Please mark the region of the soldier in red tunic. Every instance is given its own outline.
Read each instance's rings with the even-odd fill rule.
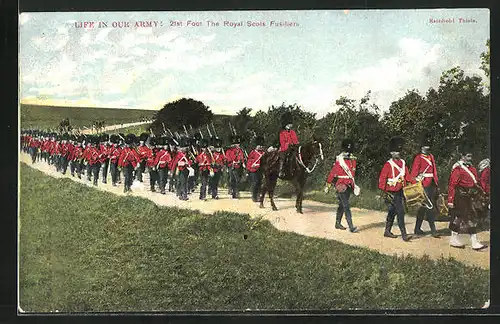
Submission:
[[[255,144],[256,146],[254,150],[252,150],[248,156],[246,167],[249,173],[250,178],[251,182],[252,192],[252,201],[257,203],[259,194],[261,187],[262,179],[263,175],[260,167],[261,163],[261,159],[265,152],[264,147],[264,138],[261,136],[257,136],[255,139]]]
[[[404,217],[405,213],[404,206],[404,201],[403,186],[405,186],[407,182],[416,183],[415,179],[412,179],[404,160],[400,158],[400,153],[404,144],[404,140],[400,137],[394,137],[390,139],[389,146],[391,157],[384,165],[380,173],[378,186],[384,193],[384,195],[388,204],[388,212],[386,220],[386,224],[384,234],[385,237],[395,238],[398,237],[391,232],[395,217],[397,214],[398,224],[400,230],[402,239],[405,241],[409,241],[412,237],[407,234]]]
[[[118,162],[118,166],[123,169],[124,179],[124,193],[132,192],[131,188],[133,181],[133,171],[138,168],[139,162],[139,157],[136,151],[133,147],[136,137],[134,134],[128,134],[125,138],[125,146],[120,155]]]
[[[424,188],[426,194],[432,202],[432,209],[429,209],[423,206],[418,208],[414,232],[415,235],[422,235],[426,234],[420,228],[426,215],[431,230],[431,234],[435,239],[440,237],[437,233],[435,223],[435,214],[437,206],[438,184],[437,168],[434,157],[430,152],[431,140],[429,136],[424,136],[421,142],[421,152],[415,156],[411,170],[411,177],[416,179],[416,181],[422,181],[422,185]]]
[[[200,139],[199,141],[201,152],[196,156],[196,160],[199,170],[199,174],[201,182],[201,186],[199,199],[206,201],[207,187],[211,170],[212,157],[208,149],[208,141],[205,139]]]
[[[178,182],[177,195],[180,200],[188,200],[188,181],[189,171],[193,172],[191,166],[191,161],[187,156],[190,144],[189,137],[183,137],[179,139],[179,145],[180,147],[176,155],[173,160],[173,167],[177,169],[178,178],[179,178]]]
[[[486,228],[489,228],[490,216],[490,159],[486,158],[481,161],[478,166],[478,170],[480,175],[480,185],[484,193],[485,199],[487,203],[484,204],[485,208],[479,212],[484,213],[485,220],[485,224]]]
[[[219,199],[218,192],[218,187],[222,172],[222,168],[226,162],[224,153],[222,149],[222,143],[220,139],[214,137],[212,140],[213,145],[213,149],[212,153],[213,157],[211,167],[213,171],[213,175],[212,175],[210,180],[209,191],[211,194],[213,199]]]
[[[113,133],[110,137],[110,139],[112,144],[109,150],[109,154],[110,170],[112,182],[112,186],[117,186],[118,178],[118,161],[121,154],[122,149],[119,146],[120,139],[118,135],[114,134]]]
[[[93,175],[93,185],[97,187],[98,183],[99,173],[101,165],[101,153],[99,148],[99,144],[100,140],[98,135],[92,137],[92,140],[90,149],[89,149],[87,157],[89,165]],[[90,181],[90,174],[89,172],[88,178]]]
[[[149,139],[149,144],[151,151],[151,153],[146,160],[146,167],[148,171],[149,169],[150,184],[150,188],[151,192],[156,192],[155,186],[157,181],[159,183],[158,171],[155,162],[158,155],[158,153],[161,149],[161,147],[158,142],[159,142],[159,138],[153,137]]]
[[[110,162],[110,155],[112,148],[110,140],[110,135],[106,133],[105,133],[101,135],[100,140],[101,141],[100,145],[100,149],[101,159],[100,159],[102,167],[102,183],[106,184],[107,182],[107,176],[109,168]]]
[[[358,232],[358,228],[353,225],[349,201],[350,196],[354,191],[355,185],[354,178],[356,170],[356,158],[352,153],[354,149],[354,142],[350,139],[344,139],[342,142],[342,152],[336,158],[336,160],[327,178],[325,190],[327,193],[333,181],[335,180],[335,186],[337,198],[339,202],[337,211],[335,229],[346,230],[346,228],[340,224],[345,211],[346,218],[350,231],[354,233]]]
[[[244,167],[244,155],[243,151],[240,146],[241,139],[238,135],[234,135],[231,139],[232,146],[226,150],[226,160],[228,168],[230,182],[231,194],[233,199],[239,198],[239,187],[241,175],[242,171]]]
[[[139,167],[136,172],[136,178],[139,182],[143,182],[143,178],[142,176],[145,171],[146,164],[146,160],[149,158],[152,153],[152,151],[146,144],[146,142],[149,136],[147,133],[142,133],[139,137],[139,146],[137,147],[137,151],[139,156],[140,162]]]
[[[478,181],[478,176],[477,171],[472,165],[472,148],[467,145],[462,145],[459,149],[461,155],[461,159],[453,165],[448,185],[448,206],[450,213],[451,219],[449,227],[452,232],[450,243],[451,247],[464,248],[465,246],[459,238],[459,234],[470,234],[472,249],[479,251],[487,247],[478,241],[477,234],[477,229],[476,225],[477,217],[476,212],[472,205],[472,200],[478,195],[478,190],[482,190]]]
[[[166,194],[165,190],[168,178],[168,174],[170,170],[170,165],[172,160],[172,156],[170,155],[168,143],[168,139],[165,137],[160,137],[159,141],[158,139],[159,149],[156,154],[156,158],[154,162],[154,167],[158,173],[159,186],[161,194]]]
[[[280,139],[280,146],[279,150],[280,154],[279,165],[279,177],[283,178],[286,176],[284,168],[285,162],[287,162],[291,154],[294,150],[295,145],[299,145],[299,141],[296,132],[292,129],[293,125],[292,117],[291,113],[287,112],[282,116],[281,120],[283,129],[281,130],[279,135]]]
[[[80,180],[81,178],[81,160],[83,157],[82,137],[78,137],[76,141],[75,146],[70,155],[70,172],[73,177],[75,172],[76,171],[77,176]]]

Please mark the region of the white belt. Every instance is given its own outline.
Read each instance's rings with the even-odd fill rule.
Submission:
[[[348,176],[339,176],[336,178],[343,179],[350,179],[350,177]]]
[[[426,178],[432,177],[435,175],[432,173],[423,173],[422,176]]]

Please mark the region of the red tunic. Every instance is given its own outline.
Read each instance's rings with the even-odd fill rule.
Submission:
[[[199,169],[200,170],[209,170],[210,168],[211,162],[211,158],[209,154],[210,153],[201,152],[196,158],[196,162],[198,163]]]
[[[153,163],[153,166],[155,166],[161,169],[167,168],[170,169],[170,164],[172,160],[172,158],[168,150],[162,149],[160,149],[156,155],[156,157]]]
[[[327,183],[331,184],[335,177],[337,177],[337,181],[336,181],[335,185],[344,184],[344,185],[354,187],[354,182],[347,174],[341,166],[338,157],[337,157],[336,161],[333,166],[331,170],[327,179]],[[353,177],[355,177],[356,165],[356,159],[344,159],[344,160]]]
[[[118,160],[118,166],[121,167],[125,167],[131,165],[135,168],[139,162],[139,157],[136,151],[129,147],[125,147],[121,152],[120,156]]]
[[[380,173],[378,187],[382,190],[388,192],[396,192],[402,189],[406,182],[409,182],[413,184],[417,182],[411,177],[411,176],[406,165],[402,159],[396,159],[398,160],[389,159],[384,165]],[[400,170],[398,169],[392,166],[390,161],[393,161],[398,168],[403,169],[404,164],[404,170],[401,170],[405,174],[401,174]]]
[[[160,150],[155,148],[154,148],[150,151],[152,152],[151,156],[149,156],[146,160],[146,166],[150,168],[155,167],[155,161],[157,157],[157,155]]]
[[[191,166],[191,161],[184,152],[178,151],[172,163],[174,168],[176,167],[181,171],[188,167],[189,166]]]
[[[214,151],[212,154],[213,155],[212,168],[214,172],[218,172],[221,169],[225,162],[225,157],[223,153]]]
[[[477,170],[472,166],[465,167],[474,175],[474,180],[465,169],[460,166],[460,163],[456,163],[453,167],[452,173],[450,174],[450,178],[448,184],[448,203],[453,203],[456,191],[456,187],[470,188],[475,187],[476,183],[477,182],[473,181],[478,179]]]
[[[145,145],[141,145],[143,146],[139,146],[137,149],[138,154],[141,161],[146,160],[150,157],[152,156],[152,150]]]
[[[281,130],[280,133],[280,152],[283,152],[287,150],[289,145],[292,144],[299,144],[297,135],[296,134],[294,130]]]
[[[72,151],[69,158],[71,161],[75,161],[81,159],[83,156],[83,148],[80,146],[76,146]]]
[[[109,153],[110,163],[116,163],[118,160],[121,154],[122,149],[116,146],[112,146],[111,148],[110,146]]]
[[[87,154],[89,164],[92,165],[99,163],[100,161],[99,156],[100,158],[100,152],[97,148],[93,147],[91,147],[90,149],[89,147],[88,156]]]
[[[480,182],[481,186],[485,193],[489,195],[490,193],[490,167],[486,167],[481,173],[480,178]]]
[[[244,162],[244,154],[241,148],[231,147],[233,148],[229,148],[226,152],[226,157],[227,165],[231,167],[233,167],[237,169],[241,167],[241,166]]]
[[[260,167],[261,159],[265,152],[264,150],[259,150],[255,149],[250,152],[250,153],[247,160],[246,167],[249,171],[250,172],[256,172]]]
[[[420,174],[424,175],[422,182],[423,187],[427,187],[431,185],[433,180],[437,187],[438,184],[438,179],[436,165],[435,160],[433,155],[431,154],[426,155],[420,152],[415,158],[411,170],[411,174],[412,178],[416,178]]]

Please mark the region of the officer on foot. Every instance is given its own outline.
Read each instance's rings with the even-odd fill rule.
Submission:
[[[325,191],[327,192],[335,178],[335,186],[338,203],[336,218],[335,228],[342,230],[347,229],[340,223],[345,212],[347,222],[350,230],[353,233],[358,232],[358,228],[353,225],[349,201],[350,195],[354,192],[355,186],[354,178],[356,170],[356,158],[352,153],[354,149],[354,142],[350,139],[344,139],[342,142],[342,152],[336,158],[336,160],[331,170],[327,179]]]

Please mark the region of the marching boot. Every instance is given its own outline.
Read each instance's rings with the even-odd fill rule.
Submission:
[[[472,246],[472,249],[477,250],[475,251],[483,249],[487,247],[486,245],[481,244],[477,238],[477,234],[470,234]]]
[[[411,240],[410,239],[412,238],[412,236],[407,234],[406,229],[403,229],[401,232],[401,234],[403,241],[407,242]]]
[[[431,230],[431,234],[433,238],[440,238],[440,236],[437,232],[435,224],[435,222],[433,221],[428,223],[430,224],[429,225]]]
[[[414,234],[417,235],[424,235],[425,233],[421,230],[421,226],[423,222],[423,216],[422,209],[421,209],[417,212],[417,216],[414,230]]]
[[[393,223],[393,222],[386,221],[386,225],[384,235],[384,237],[395,238],[397,238],[397,235],[394,235],[391,231]]]
[[[453,232],[452,230],[450,240],[450,246],[457,248],[463,248],[465,247],[463,243],[460,240],[457,232]]]
[[[336,218],[335,228],[338,229],[342,230],[346,230],[346,229],[343,225],[342,227],[341,221],[342,215],[337,215]]]

